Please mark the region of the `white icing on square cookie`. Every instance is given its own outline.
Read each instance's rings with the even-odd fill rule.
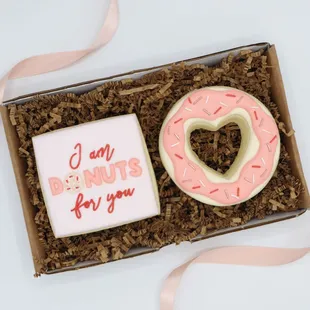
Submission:
[[[154,216],[160,214],[160,207],[156,180],[144,139],[136,114],[130,114],[95,121],[46,133],[32,138],[38,171],[41,186],[51,225],[56,238],[88,233],[122,225]]]

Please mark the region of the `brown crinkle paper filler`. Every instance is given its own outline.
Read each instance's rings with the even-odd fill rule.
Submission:
[[[221,208],[209,206],[194,200],[179,190],[171,180],[161,162],[158,149],[158,137],[163,120],[174,103],[187,93],[198,88],[217,85],[234,87],[246,91],[262,101],[275,117],[282,135],[290,135],[294,132],[287,132],[283,123],[279,121],[280,115],[277,106],[270,99],[270,78],[267,68],[267,58],[262,51],[253,53],[249,50],[241,52],[238,56],[228,55],[218,66],[208,67],[201,64],[188,65],[182,63],[147,74],[136,80],[130,79],[108,82],[87,93],[81,95],[69,94],[61,94],[46,96],[38,96],[28,103],[9,106],[11,124],[15,126],[20,142],[19,155],[24,158],[27,166],[26,176],[33,206],[36,211],[35,222],[38,228],[38,233],[47,257],[41,262],[44,267],[42,273],[64,267],[73,266],[80,262],[94,260],[102,263],[123,258],[129,250],[135,247],[144,247],[159,248],[168,244],[191,240],[199,235],[207,235],[219,229],[243,225],[253,219],[260,219],[277,212],[286,212],[298,209],[298,198],[302,190],[300,181],[293,176],[290,166],[290,157],[282,144],[279,164],[273,177],[263,191],[245,203]],[[91,121],[128,113],[136,113],[141,125],[151,158],[158,184],[161,207],[161,215],[152,218],[115,228],[68,238],[55,239],[48,218],[38,178],[31,138],[43,133]],[[196,130],[191,135],[192,147],[200,159],[218,172],[225,173],[233,162],[239,150],[241,136],[237,124],[229,124],[215,132]]]

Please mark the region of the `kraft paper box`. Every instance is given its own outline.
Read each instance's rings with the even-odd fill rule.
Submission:
[[[40,273],[41,267],[40,260],[44,259],[45,255],[43,247],[39,240],[37,228],[34,220],[35,214],[35,210],[30,201],[29,191],[27,187],[25,178],[26,166],[23,158],[19,157],[19,140],[15,129],[11,124],[7,106],[2,106],[1,112],[17,184],[21,199],[24,216],[28,233],[32,254],[34,258],[34,265],[36,273]],[[278,106],[281,116],[281,121],[285,124],[288,131],[293,130],[287,103],[278,60],[275,47],[267,43],[261,43],[252,45],[235,48],[230,50],[224,51],[183,61],[189,64],[204,64],[210,66],[217,64],[230,53],[237,54],[242,50],[250,49],[254,52],[263,49],[268,57],[271,77],[271,93],[272,99]],[[206,236],[198,236],[190,241],[195,242],[207,238],[231,232],[254,227],[288,219],[298,216],[304,213],[309,206],[309,194],[301,163],[294,134],[293,136],[283,138],[282,140],[292,160],[291,163],[294,176],[300,180],[305,191],[301,194],[299,209],[292,212],[275,214],[262,220],[253,220],[246,224],[241,226],[219,230]],[[101,79],[63,87],[59,89],[43,91],[39,93],[26,95],[16,98],[10,100],[4,103],[21,104],[30,100],[35,96],[39,94],[55,94],[63,92],[71,92],[79,94],[89,91],[109,81],[121,80],[130,78],[134,79],[172,64],[168,64],[162,66],[135,71],[119,75]],[[90,261],[76,264],[70,267],[65,267],[54,270],[47,270],[48,274],[83,268],[100,264],[102,262],[94,261]],[[150,248],[135,248],[127,253],[124,258],[128,258],[156,251],[158,249]]]

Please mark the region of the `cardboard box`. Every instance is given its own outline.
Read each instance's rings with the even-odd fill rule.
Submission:
[[[34,221],[35,211],[30,202],[28,190],[25,177],[26,166],[23,158],[19,157],[18,150],[20,145],[15,128],[11,124],[7,107],[2,105],[1,112],[17,184],[20,195],[27,229],[33,257],[44,259],[45,255],[43,247],[38,239],[37,228]],[[286,125],[288,131],[292,129],[292,125],[289,112],[276,51],[275,46],[265,43],[260,43],[252,45],[240,47],[187,60],[184,61],[189,64],[199,63],[211,66],[216,64],[230,53],[238,54],[241,50],[248,49],[255,51],[263,49],[268,57],[270,67],[272,91],[272,100],[278,105],[281,115],[282,120]],[[294,212],[274,214],[262,220],[254,220],[244,225],[237,227],[220,230],[206,236],[199,236],[192,240],[192,242],[219,235],[250,228],[292,218],[303,214],[310,205],[309,193],[304,175],[294,134],[293,136],[282,139],[292,160],[292,169],[295,176],[300,179],[305,190],[300,197],[300,209]],[[114,76],[86,82],[46,91],[18,97],[5,102],[5,104],[13,103],[17,104],[21,104],[32,99],[33,96],[40,94],[54,94],[62,92],[73,92],[79,94],[89,91],[108,81],[130,78],[138,78],[145,74],[171,65],[171,64],[139,70]],[[78,269],[101,264],[101,262],[93,261],[79,263],[71,267],[48,271],[49,274],[71,270]],[[142,248],[137,248],[129,251],[124,258],[128,258],[156,251],[158,249]],[[40,272],[41,264],[36,260],[34,260],[35,271]]]

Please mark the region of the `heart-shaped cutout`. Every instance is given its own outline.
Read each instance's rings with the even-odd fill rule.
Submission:
[[[241,142],[241,132],[239,126],[235,123],[229,123],[216,131],[211,131],[204,129],[197,129],[192,132],[190,137],[191,147],[193,151],[202,162],[207,166],[215,171],[224,175],[227,173],[232,166],[238,154],[240,148]]]

